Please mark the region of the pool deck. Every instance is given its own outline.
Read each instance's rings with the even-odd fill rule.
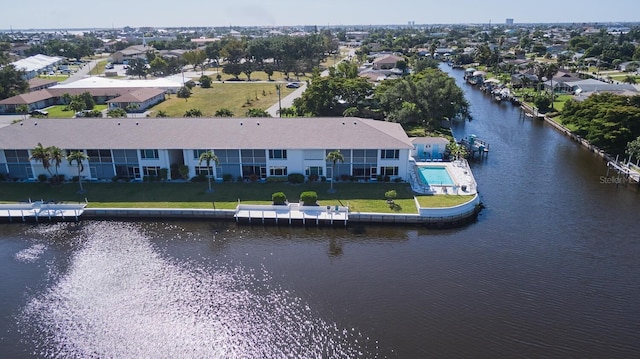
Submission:
[[[477,184],[470,168],[466,160],[457,160],[449,162],[416,162],[410,177],[410,180],[413,191],[421,194],[442,195],[471,195],[477,193]],[[454,183],[453,185],[427,185],[422,182],[418,173],[417,174],[418,167],[446,167]]]

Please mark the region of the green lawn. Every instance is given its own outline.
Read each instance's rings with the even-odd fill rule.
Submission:
[[[227,108],[233,112],[235,117],[244,117],[247,110],[253,108],[257,108],[265,110],[274,104],[278,102],[278,97],[275,84],[269,83],[239,83],[228,82],[224,83],[213,83],[211,88],[207,88],[193,87],[192,94],[187,100],[172,95],[163,102],[151,108],[153,117],[159,111],[165,111],[171,117],[183,117],[184,113],[191,109],[197,109],[201,111],[204,117],[213,117],[216,111],[223,108]],[[284,97],[294,90],[281,86],[281,97]]]
[[[38,77],[43,79],[55,81],[60,82],[62,82],[68,79],[69,77],[69,75],[39,75]]]
[[[294,185],[286,183],[213,183],[214,193],[207,193],[207,183],[176,182],[132,183],[95,182],[83,183],[88,192],[78,195],[79,184],[69,182],[55,188],[46,183],[24,183],[2,182],[0,186],[0,197],[4,203],[11,203],[30,200],[60,201],[70,203],[84,202],[86,197],[91,208],[105,208],[109,207],[126,208],[212,208],[223,209],[234,209],[239,202],[254,204],[271,204],[271,195],[275,192],[284,192],[290,202],[297,202],[301,193],[305,191],[316,191],[318,195],[318,202],[320,206],[348,205],[352,211],[390,213],[417,213],[410,187],[405,183],[362,183],[340,182],[334,183],[335,193],[329,193],[330,184],[319,182]],[[468,201],[470,196],[419,196],[420,201],[426,205],[437,207],[448,207]],[[398,195],[393,207],[386,203],[384,193],[395,189]]]
[[[474,195],[465,195],[461,196],[453,195],[432,195],[430,196],[416,196],[421,207],[432,207],[430,208],[439,207],[451,207],[463,204],[473,199]]]
[[[66,106],[62,105],[57,105],[47,108],[46,110],[49,114],[49,118],[72,118],[75,114],[75,112],[70,110],[65,111]],[[94,110],[102,111],[106,109],[108,105],[95,105]]]

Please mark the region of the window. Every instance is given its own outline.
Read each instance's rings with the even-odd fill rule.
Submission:
[[[143,174],[145,177],[150,176],[155,176],[157,177],[159,175],[160,167],[156,166],[144,166],[143,169]]]
[[[197,176],[202,175],[208,176],[212,174],[213,174],[213,172],[212,167],[201,166],[197,166],[196,168],[195,166],[195,173]]]
[[[141,150],[140,151],[140,155],[142,159],[159,159],[159,153],[157,149],[143,149]]]
[[[7,163],[25,163],[29,162],[29,154],[27,150],[4,150],[5,156]]]
[[[381,150],[381,159],[399,159],[399,150],[395,149],[397,150]]]
[[[323,167],[317,166],[312,166],[310,167],[306,167],[305,170],[305,175],[308,176],[312,175],[323,176]]]
[[[277,166],[279,167],[272,166],[274,167],[269,167],[269,172],[270,176],[286,176],[287,174],[287,167],[281,166],[283,167]]]
[[[223,164],[225,163],[236,164],[240,163],[240,154],[239,156],[240,151],[238,150],[216,149],[215,148],[214,152],[218,158],[220,163]]]
[[[117,164],[137,165],[139,160],[138,155],[136,150],[113,150],[113,162]]]
[[[193,150],[193,158],[199,160],[201,155],[204,153],[208,152],[210,150],[202,149],[195,149],[197,150]]]
[[[89,162],[98,163],[110,163],[112,162],[112,158],[111,151],[109,150],[87,150],[87,155],[89,158]]]
[[[241,159],[243,164],[261,164],[266,163],[266,159],[265,155],[266,151],[263,149],[248,149],[250,150],[242,149],[241,152]]]
[[[286,159],[287,157],[287,150],[269,150],[269,159]]]
[[[386,176],[397,176],[398,174],[398,167],[381,167],[381,175]]]

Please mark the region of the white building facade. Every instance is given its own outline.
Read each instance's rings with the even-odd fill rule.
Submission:
[[[87,180],[104,180],[123,179],[138,180],[163,178],[169,180],[188,179],[201,175],[211,175],[218,180],[265,180],[269,177],[284,177],[290,174],[302,174],[308,179],[392,180],[408,178],[409,162],[414,146],[399,124],[382,121],[354,118],[190,118],[78,119],[29,119],[0,129],[0,174],[6,178],[21,180],[36,180],[40,174],[50,175],[40,162],[31,159],[32,150],[39,142],[44,146],[56,146],[68,152],[81,151],[89,157],[80,176]],[[68,164],[65,158],[58,166],[53,165],[48,169],[69,178],[78,176],[76,164]],[[200,155],[208,151],[214,152],[219,161],[207,168],[206,163],[200,163]],[[345,160],[334,164],[326,160],[328,153],[337,150],[342,154]]]

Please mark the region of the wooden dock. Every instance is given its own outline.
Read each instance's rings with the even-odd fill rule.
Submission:
[[[235,216],[237,222],[241,222],[268,224],[266,223],[294,225],[296,224],[307,225],[331,225],[340,224],[347,225],[349,212],[347,207],[339,206],[301,206],[297,203],[291,203],[287,205],[247,205],[241,204],[236,207]]]
[[[34,201],[36,202],[12,204],[0,204],[0,218],[8,219],[11,223],[15,220],[26,222],[28,220],[34,220],[38,222],[43,219],[51,221],[56,220],[73,220],[78,221],[84,210],[86,203],[76,204],[49,203],[41,201]]]
[[[616,183],[621,183],[623,182],[630,183],[632,180],[640,185],[640,168],[638,165],[628,162],[619,162],[617,157],[615,161],[609,161],[607,164],[607,177],[608,175],[609,169],[613,169],[617,171],[618,175],[622,175],[625,181],[620,180]]]

